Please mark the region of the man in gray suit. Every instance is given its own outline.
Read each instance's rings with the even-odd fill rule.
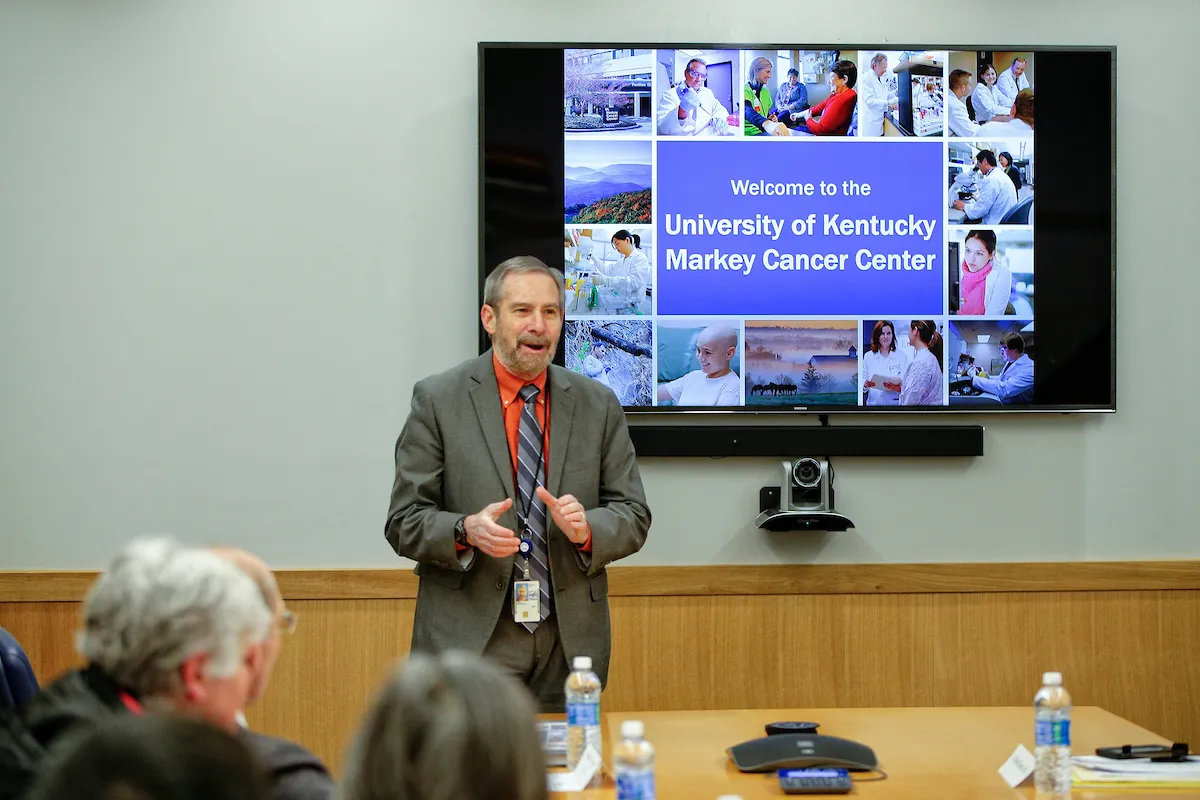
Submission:
[[[573,656],[589,655],[602,682],[606,685],[610,653],[607,565],[642,548],[651,520],[624,414],[613,392],[603,384],[551,364],[563,326],[563,275],[532,256],[503,261],[486,280],[481,320],[493,343],[490,352],[414,385],[411,410],[395,447],[396,470],[385,534],[397,554],[418,562],[419,584],[412,649],[433,652],[456,648],[484,655],[524,681],[548,713],[564,710],[563,687]]]

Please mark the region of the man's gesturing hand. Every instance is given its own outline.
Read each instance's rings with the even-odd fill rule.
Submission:
[[[538,486],[537,495],[545,504],[553,521],[574,544],[579,545],[586,543],[589,534],[589,530],[586,518],[585,509],[573,495],[567,494],[555,499],[544,487]]]
[[[479,512],[469,516],[464,521],[463,525],[468,543],[492,558],[503,558],[515,554],[519,548],[519,541],[512,530],[498,524],[495,520],[512,506],[512,499],[508,498],[503,501],[490,504]]]

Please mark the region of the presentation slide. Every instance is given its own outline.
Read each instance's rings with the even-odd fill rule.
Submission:
[[[564,257],[567,366],[608,385],[626,406],[710,409],[732,406],[808,409],[853,406],[927,407],[1029,403],[1034,371],[1033,56],[1025,52],[656,49],[564,50]]]

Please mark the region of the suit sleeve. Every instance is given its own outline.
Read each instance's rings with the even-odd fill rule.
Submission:
[[[608,564],[639,551],[645,542],[651,519],[633,447],[624,413],[615,394],[607,392],[605,428],[601,451],[600,470],[599,507],[585,510],[592,533],[590,558],[580,558],[580,565],[590,577],[599,574]]]
[[[331,800],[335,795],[335,785],[325,765],[313,754],[297,744],[284,740],[252,732],[243,731],[238,735],[256,756],[266,771],[271,782],[270,797],[274,800]]]
[[[466,569],[472,561],[456,552],[454,540],[454,525],[462,514],[443,510],[444,449],[442,437],[431,399],[423,383],[415,384],[410,412],[397,441],[395,451],[395,475],[385,532],[388,542],[399,556],[447,569]]]

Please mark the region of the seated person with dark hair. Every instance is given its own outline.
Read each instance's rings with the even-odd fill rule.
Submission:
[[[232,735],[204,722],[165,715],[117,718],[104,725],[85,728],[80,735],[67,736],[62,748],[45,759],[41,775],[26,800],[267,800],[271,797],[268,781],[260,765],[247,746]]]
[[[797,129],[818,136],[847,136],[855,108],[857,95],[854,87],[857,81],[857,67],[852,61],[842,60],[835,64],[830,75],[831,93],[827,98],[808,110],[792,115],[792,119],[798,122]]]

